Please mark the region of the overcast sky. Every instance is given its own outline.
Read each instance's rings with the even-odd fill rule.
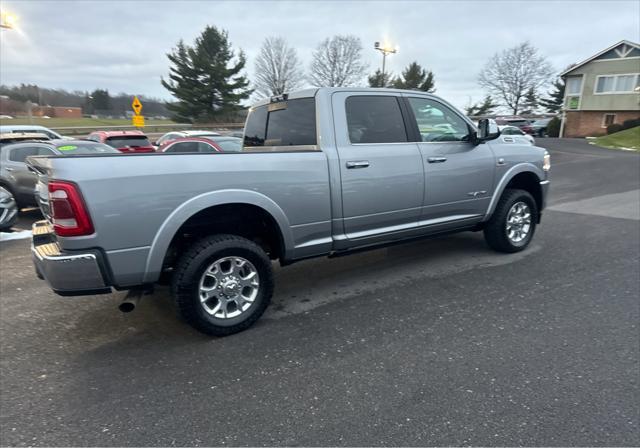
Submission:
[[[19,16],[18,29],[2,30],[0,49],[0,83],[5,84],[34,83],[45,87],[86,90],[105,87],[113,93],[123,92],[147,95],[169,99],[168,93],[160,84],[160,77],[168,73],[168,61],[165,55],[180,38],[190,43],[208,23],[227,30],[233,46],[244,50],[248,57],[247,72],[252,75],[255,56],[264,37],[275,34],[285,37],[297,50],[307,68],[314,47],[326,37],[336,34],[353,34],[361,38],[364,46],[363,55],[372,72],[381,65],[381,55],[373,49],[373,42],[386,40],[400,49],[386,60],[388,69],[398,74],[404,66],[415,60],[435,73],[437,93],[461,108],[485,95],[476,82],[478,72],[494,53],[529,39],[559,72],[570,63],[578,62],[622,39],[640,41],[640,1],[409,1],[301,1],[297,2],[257,1],[251,2],[229,1],[10,1],[0,0],[0,7]]]

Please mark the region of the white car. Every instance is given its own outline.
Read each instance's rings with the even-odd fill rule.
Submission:
[[[36,133],[43,134],[47,135],[50,139],[70,139],[70,137],[65,137],[54,131],[50,129],[43,126],[35,125],[0,125],[0,134],[17,133]]]
[[[212,131],[200,130],[186,130],[184,131],[174,131],[167,133],[162,136],[155,142],[155,146],[159,147],[163,144],[168,142],[179,138],[194,137],[204,138],[211,137],[220,136],[221,134]]]
[[[507,126],[498,126],[502,136],[506,136],[513,137],[515,141],[525,141],[530,144],[535,146],[535,141],[534,137],[526,133],[517,127],[513,126]]]

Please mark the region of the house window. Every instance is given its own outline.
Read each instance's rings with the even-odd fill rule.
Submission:
[[[602,127],[605,128],[615,122],[616,114],[604,114],[603,117]]]
[[[615,90],[618,92],[624,92],[633,91],[635,82],[636,75],[624,75],[622,76],[618,76],[616,82]]]
[[[567,79],[566,84],[566,93],[569,95],[575,95],[580,94],[581,89],[582,79],[581,77],[571,77]]]
[[[594,93],[599,94],[624,93],[629,93],[633,92],[640,82],[640,74],[624,74],[622,75],[605,75],[597,77]]]

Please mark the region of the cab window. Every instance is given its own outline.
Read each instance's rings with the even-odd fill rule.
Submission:
[[[468,137],[470,132],[467,122],[451,109],[443,104],[426,98],[420,98],[414,97],[409,99],[409,103],[414,115],[421,138],[423,142],[465,141]]]

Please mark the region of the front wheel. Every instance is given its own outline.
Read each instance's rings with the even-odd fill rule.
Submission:
[[[223,336],[239,332],[251,326],[263,313],[270,302],[274,285],[271,261],[263,250],[250,240],[233,235],[215,235],[203,239],[195,243],[178,261],[173,279],[173,294],[182,317],[192,326],[202,332],[210,335]]]
[[[517,189],[507,189],[502,195],[492,216],[485,226],[484,233],[485,239],[489,246],[497,251],[511,253],[520,251],[526,248],[534,235],[538,214],[537,204],[531,194],[526,191]]]

